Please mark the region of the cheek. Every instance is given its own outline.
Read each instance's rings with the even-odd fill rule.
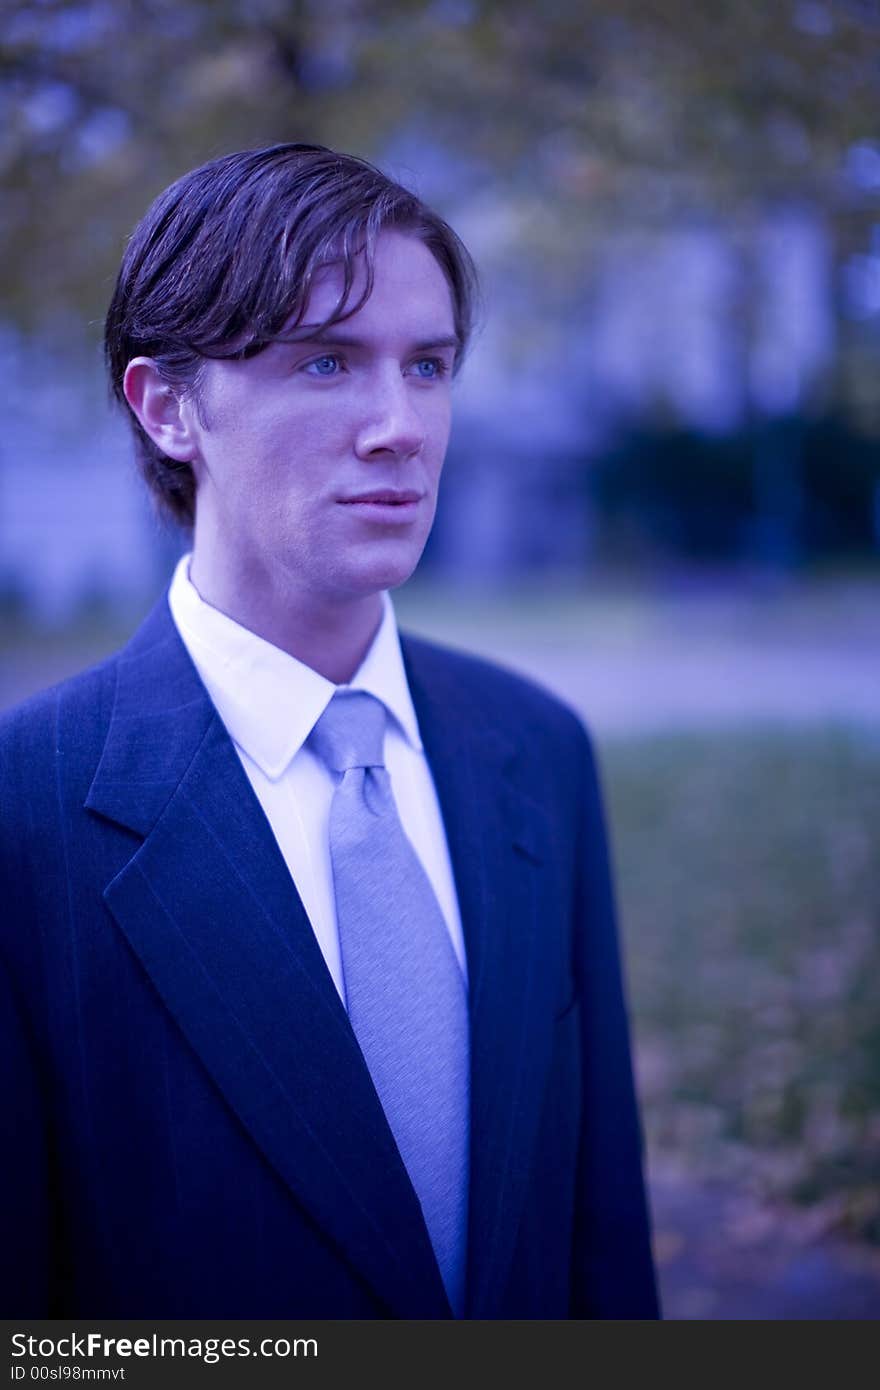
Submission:
[[[445,454],[451,427],[451,402],[447,396],[437,401],[426,418],[427,432],[435,451],[440,454],[441,460]]]

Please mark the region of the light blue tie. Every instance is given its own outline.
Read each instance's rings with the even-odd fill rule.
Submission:
[[[348,1015],[421,1207],[453,1312],[461,1317],[464,1302],[469,1164],[469,1056],[467,1000],[464,979],[432,886],[400,823],[383,754],[386,711],[381,702],[363,691],[340,691],[335,694],[310,735],[309,745],[331,770],[341,775],[330,808],[329,838]]]

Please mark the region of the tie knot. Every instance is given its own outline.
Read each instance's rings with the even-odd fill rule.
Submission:
[[[311,731],[308,742],[318,756],[332,771],[343,772],[356,767],[373,767],[384,766],[383,744],[386,721],[385,706],[376,698],[364,691],[337,691]]]

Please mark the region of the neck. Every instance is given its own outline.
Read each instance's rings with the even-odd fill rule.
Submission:
[[[300,596],[272,594],[244,583],[225,583],[222,576],[209,572],[199,561],[195,551],[190,564],[190,580],[203,600],[258,636],[291,655],[335,684],[348,683],[359,668],[380,626],[382,615],[382,594],[374,593],[344,601],[304,601]]]

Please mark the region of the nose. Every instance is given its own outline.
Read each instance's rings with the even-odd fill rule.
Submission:
[[[397,370],[372,387],[365,417],[357,435],[356,452],[361,459],[384,458],[407,459],[420,451],[425,439],[424,423],[412,397],[412,388]]]

